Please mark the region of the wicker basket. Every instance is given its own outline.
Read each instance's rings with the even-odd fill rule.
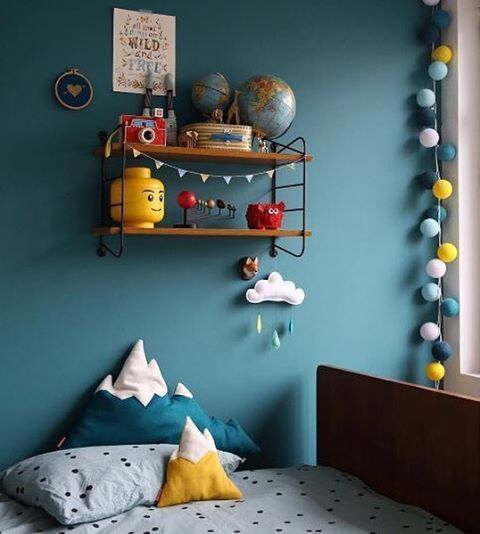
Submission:
[[[252,127],[244,125],[235,125],[212,123],[203,122],[205,123],[195,123],[189,124],[180,129],[180,133],[184,133],[188,131],[196,131],[198,135],[196,146],[200,148],[222,149],[248,151],[252,151]]]

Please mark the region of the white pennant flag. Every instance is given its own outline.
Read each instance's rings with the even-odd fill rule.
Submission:
[[[201,178],[204,184],[207,180],[208,180],[209,176],[208,174],[200,174]]]
[[[251,175],[246,175],[245,177],[248,183],[252,183],[251,182],[253,178],[253,174],[249,174]]]
[[[273,169],[268,171],[265,173],[271,178],[272,178],[275,171]]]
[[[226,183],[229,184],[231,180],[232,176],[225,176],[223,177]]]
[[[187,171],[183,169],[177,169],[180,179],[181,178],[185,175]]]
[[[136,158],[141,154],[139,151],[133,148],[132,150],[133,152],[133,157]]]
[[[156,169],[158,170],[159,169],[164,165],[164,162],[157,160],[155,160]]]

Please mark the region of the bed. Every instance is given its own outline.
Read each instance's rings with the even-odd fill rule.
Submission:
[[[477,510],[480,480],[478,441],[480,401],[413,385],[323,366],[317,369],[317,429],[318,465],[236,472],[231,477],[244,494],[244,498],[236,501],[208,501],[159,509],[153,506],[138,506],[120,515],[81,525],[62,526],[39,508],[25,506],[4,495],[0,495],[0,532],[17,534],[34,532],[57,533],[72,531],[80,533],[107,532],[126,534],[237,533],[283,533],[320,532],[326,533],[461,532],[480,532]]]

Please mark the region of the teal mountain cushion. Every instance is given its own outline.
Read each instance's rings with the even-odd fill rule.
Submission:
[[[154,505],[159,489],[164,484],[167,465],[171,455],[177,447],[173,445],[136,445],[89,447],[57,451],[36,456],[20,462],[0,473],[0,485],[7,494],[24,504],[42,508],[62,524],[68,525],[98,520],[122,513],[138,505]],[[241,460],[238,456],[220,451],[218,456],[227,474],[231,473],[240,465]]]
[[[179,444],[185,418],[189,416],[197,427],[210,430],[219,449],[243,456],[258,452],[258,448],[236,420],[230,419],[227,423],[208,417],[198,403],[193,399],[175,396],[171,398],[154,396],[148,405],[144,406],[134,398],[122,400],[105,391],[99,391],[93,397],[80,420],[62,445],[68,448],[102,445],[113,445],[135,443],[156,443]]]
[[[207,415],[186,387],[179,383],[172,398],[167,393],[167,388],[156,362],[152,360],[147,363],[143,347],[143,343],[140,339],[134,347],[114,384],[110,374],[101,383],[77,424],[66,438],[61,446],[69,448],[102,445],[113,445],[137,443],[155,443],[178,444],[180,439],[186,416],[190,417],[202,431],[206,428],[210,431],[219,449],[243,456],[259,452],[259,448],[252,440],[236,420],[230,419],[226,424]]]

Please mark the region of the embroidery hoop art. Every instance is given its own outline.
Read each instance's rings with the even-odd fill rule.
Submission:
[[[93,88],[91,83],[86,76],[81,73],[75,68],[71,68],[59,76],[56,80],[54,88],[55,96],[59,103],[66,108],[72,110],[80,110],[89,106],[93,98]],[[80,91],[76,93],[76,90],[69,90],[67,86],[72,86],[72,88],[81,87]],[[80,96],[77,106],[75,104],[75,99]]]

